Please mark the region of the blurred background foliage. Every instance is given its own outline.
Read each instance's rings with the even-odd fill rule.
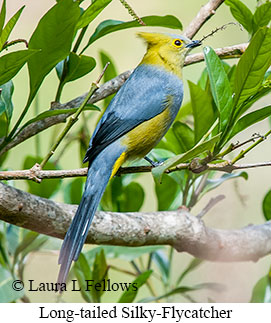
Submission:
[[[206,1],[196,1],[191,7],[191,1],[161,0],[138,1],[130,0],[129,4],[148,26],[143,27],[131,17],[119,0],[80,1],[81,10],[72,0],[50,1],[35,4],[31,1],[16,0],[11,3],[3,1],[0,17],[1,36],[0,81],[2,91],[0,101],[0,137],[6,136],[6,141],[12,140],[18,127],[57,113],[49,109],[51,101],[66,102],[89,90],[90,83],[96,80],[107,61],[111,62],[103,78],[105,82],[138,64],[145,50],[143,45],[135,36],[135,30],[146,30],[178,33],[182,27],[187,25]],[[0,241],[0,302],[29,301],[118,302],[147,301],[199,301],[236,302],[241,301],[270,302],[270,260],[267,256],[256,264],[248,263],[223,264],[206,262],[183,254],[177,254],[172,248],[152,246],[136,248],[104,246],[86,246],[70,275],[70,279],[76,279],[81,282],[89,278],[98,282],[110,278],[112,282],[136,282],[140,291],[94,292],[69,292],[60,296],[52,292],[11,292],[10,283],[15,277],[24,280],[33,279],[37,282],[54,282],[57,274],[57,256],[61,241],[1,222]],[[209,38],[204,44],[205,62],[186,67],[184,71],[185,99],[176,121],[161,143],[151,152],[150,157],[159,161],[167,159],[166,168],[196,157],[209,158],[211,150],[214,161],[224,157],[222,153],[229,143],[250,139],[253,133],[267,134],[270,129],[270,74],[267,70],[270,65],[270,30],[271,2],[251,0],[247,1],[227,0],[207,24],[203,26],[196,38],[201,38],[213,29],[231,21],[239,21],[244,31],[233,25]],[[160,184],[163,169],[164,165],[154,170],[155,182],[150,174],[133,174],[113,178],[108,186],[100,204],[100,210],[121,212],[138,211],[174,210],[182,205],[189,207],[196,216],[211,197],[223,192],[227,198],[205,217],[206,225],[228,229],[246,225],[251,222],[260,223],[271,218],[271,199],[270,182],[265,169],[221,175],[211,172],[207,175],[195,174],[185,171],[164,175]],[[71,169],[80,167],[91,135],[103,111],[111,100],[111,96],[93,106],[89,106],[67,136],[55,155],[46,165],[45,169]],[[43,159],[63,126],[59,124],[22,143],[0,158],[1,170],[27,169]],[[9,181],[8,184],[40,196],[67,203],[79,204],[84,184],[83,178],[44,180],[39,184],[29,181]],[[241,60],[235,59],[220,61],[211,49],[251,41],[251,48]],[[246,162],[257,162],[267,160],[266,152],[270,146],[270,140],[260,145],[246,157]],[[227,159],[236,158],[236,154],[230,153]],[[25,40],[29,41],[29,46],[26,50]],[[139,161],[135,165],[142,165],[145,161]],[[202,187],[199,195],[197,187]]]

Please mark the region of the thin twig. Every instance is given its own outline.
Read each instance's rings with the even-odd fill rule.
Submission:
[[[182,205],[187,207],[187,201],[189,190],[191,186],[190,187],[191,176],[192,178],[191,173],[190,174],[189,172],[187,177],[185,186],[183,192]]]
[[[109,265],[110,269],[112,269],[122,273],[126,273],[125,274],[137,277],[137,274],[133,273],[135,272],[130,271],[120,268],[116,267],[118,266],[110,265],[110,267]]]
[[[236,22],[230,22],[228,23],[227,23],[219,27],[218,27],[213,30],[208,34],[201,39],[200,40],[201,43],[207,39],[208,38],[212,36],[219,31],[225,30],[228,27],[226,26],[232,25],[239,26],[242,31],[243,31],[243,29],[241,25],[242,24],[240,24]]]
[[[100,82],[102,78],[103,77],[106,70],[110,64],[110,62],[107,62],[104,67],[103,70],[99,76],[96,82],[97,87],[100,87],[98,85]]]
[[[66,140],[66,141],[63,145],[62,150],[61,148],[58,154],[56,158],[55,156],[54,163],[56,165],[57,165],[64,154],[64,153],[68,151],[68,149],[67,149],[69,145],[71,145],[74,141],[78,139],[78,136],[72,135],[71,136],[67,135]]]
[[[271,130],[268,131],[268,132],[253,144],[246,149],[241,151],[231,162],[231,164],[233,164],[242,158],[244,158],[247,153],[254,148],[259,144],[265,140],[271,133]]]
[[[236,149],[241,147],[242,146],[247,144],[251,142],[255,142],[255,140],[263,137],[263,136],[257,133],[255,133],[251,136],[253,137],[243,142],[239,143],[239,142],[233,145],[233,149]]]
[[[201,219],[206,213],[218,203],[224,199],[225,199],[225,195],[218,195],[218,196],[211,198],[209,202],[207,204],[197,216],[197,217]]]
[[[124,0],[120,0],[121,4],[128,10],[128,12],[132,17],[133,18],[141,25],[143,26],[147,26],[146,25],[143,21],[136,13],[132,7],[127,3],[128,2]]]
[[[186,29],[184,33],[184,35],[191,39],[195,36],[195,35],[201,28],[216,12],[216,9],[226,0],[210,0],[208,3],[201,7],[201,8],[196,16],[190,23]]]
[[[248,46],[248,43],[242,43],[244,44],[240,44],[227,47],[219,48],[215,49],[216,54],[222,59],[226,59],[239,58],[245,51]],[[199,62],[204,61],[204,54],[202,53],[198,53],[191,55],[187,56],[187,58],[185,61],[185,66],[187,65],[191,65]]]
[[[226,149],[217,155],[216,154],[216,158],[223,158],[223,157],[236,149],[237,149],[251,142],[255,142],[256,139],[260,138],[264,137],[263,136],[257,133],[253,133],[255,134],[252,134],[252,138],[249,139],[244,141],[245,142],[238,142],[235,144],[231,143]]]
[[[41,170],[38,164],[35,164],[31,169],[27,170],[4,171],[0,171],[0,180],[32,180],[40,183],[44,179],[66,178],[79,177],[83,177],[87,175],[88,168],[83,168],[68,170]],[[230,173],[237,170],[254,168],[265,167],[271,167],[271,161],[248,164],[232,164],[229,160],[221,163],[207,164],[205,171],[218,171]],[[121,167],[116,175],[132,174],[139,173],[150,173],[153,167],[151,166],[136,166],[134,167]],[[192,171],[190,163],[182,163],[171,168],[165,171],[165,173],[170,173],[186,169]]]
[[[202,177],[199,184],[196,189],[190,200],[189,205],[188,203],[188,208],[190,209],[195,205],[198,200],[198,198],[200,194],[204,188],[207,180],[208,178],[208,173],[205,173]]]
[[[134,260],[131,260],[130,262],[131,264],[134,268],[138,274],[139,275],[142,273],[138,266],[137,265]]]
[[[150,252],[149,254],[147,266],[147,270],[150,270],[151,268],[151,266],[153,258],[154,252]]]
[[[98,84],[103,76],[109,64],[109,61],[105,66],[102,72],[98,78],[97,81],[92,83],[90,90],[85,99],[77,111],[69,120],[67,124],[52,147],[49,152],[40,164],[40,168],[42,169],[51,157],[55,152],[55,151],[61,142],[67,134],[76,121],[78,121],[78,118],[81,113],[87,104],[89,100],[93,94],[98,88]]]

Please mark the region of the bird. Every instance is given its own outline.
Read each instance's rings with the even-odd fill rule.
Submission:
[[[116,94],[109,104],[93,133],[83,162],[88,162],[88,172],[83,195],[71,224],[66,234],[61,248],[58,262],[60,267],[57,284],[65,284],[72,262],[77,260],[83,247],[92,221],[108,182],[117,172],[124,162],[144,158],[152,163],[147,155],[158,143],[163,137],[173,122],[181,106],[183,98],[183,90],[182,71],[187,53],[193,48],[201,45],[200,41],[190,39],[182,35],[151,32],[139,32],[138,36],[147,44],[147,50],[142,60]]]

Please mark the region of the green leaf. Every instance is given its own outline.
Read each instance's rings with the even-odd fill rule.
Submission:
[[[8,22],[4,28],[1,33],[0,40],[0,51],[2,50],[3,46],[8,39],[9,36],[18,20],[25,6],[24,6],[20,8]]]
[[[7,136],[8,131],[9,123],[8,121],[5,113],[1,113],[3,114],[0,114],[0,138]],[[1,158],[1,162],[3,162],[2,160]]]
[[[0,266],[0,302],[3,303],[11,303],[24,296],[24,292],[23,290],[19,291],[15,291],[12,287],[12,284],[14,280],[14,278],[10,272],[4,268]]]
[[[86,284],[86,280],[91,280],[92,278],[92,272],[91,272],[89,264],[84,254],[80,252],[78,259],[74,264],[73,269],[78,282],[80,287],[81,287],[80,292],[85,301],[89,303],[93,301],[92,296],[90,291],[85,288]]]
[[[64,83],[70,82],[82,77],[87,74],[95,68],[96,64],[96,62],[94,58],[87,56],[84,55],[80,55],[80,56],[76,54],[71,52],[69,56],[69,59],[67,65],[68,69],[64,79],[63,82]]]
[[[195,84],[190,81],[188,81],[190,91],[191,101],[193,111],[195,135],[195,144],[203,137],[213,124],[215,120],[215,118],[212,103],[212,99],[209,94],[198,85]]]
[[[194,133],[192,129],[187,125],[186,124],[179,121],[176,121],[173,125],[173,131],[175,135],[179,142],[181,149],[179,152],[179,153],[188,151],[189,150],[194,146]]]
[[[176,285],[179,285],[184,278],[188,274],[192,271],[196,269],[198,267],[203,263],[203,260],[198,258],[194,258],[188,265],[187,267],[181,274],[177,280]]]
[[[91,272],[89,264],[84,254],[82,253],[80,253],[80,254],[77,261],[74,264],[75,267],[81,270],[84,276],[85,280],[91,280],[92,278],[92,272]]]
[[[83,28],[84,27],[91,23],[100,13],[100,12],[104,10],[104,8],[113,0],[97,0],[93,2],[92,2],[90,6],[86,9],[80,18],[76,26],[77,29]]]
[[[39,250],[48,242],[49,238],[48,236],[43,235],[39,234],[39,236],[21,252],[21,258],[23,259],[31,252]],[[51,249],[47,248],[50,250],[53,250]]]
[[[199,79],[197,83],[197,85],[201,87],[202,90],[205,90],[206,88],[206,86],[208,82],[208,75],[207,68],[203,68],[205,69],[203,70]],[[189,91],[191,92],[191,90]],[[189,94],[191,95],[191,93]]]
[[[10,53],[0,57],[0,84],[2,84],[6,83],[14,77],[23,66],[30,58],[33,55],[38,53],[38,50],[34,50],[28,49],[30,50],[22,50]]]
[[[135,212],[139,211],[143,204],[145,195],[144,191],[142,187],[139,183],[133,182],[131,182],[131,183],[124,187],[123,190],[122,196],[120,196],[119,205],[119,211],[122,212]]]
[[[24,251],[39,235],[39,233],[31,231],[28,231],[24,237],[23,238],[23,239],[18,246],[15,251],[14,255],[14,259],[13,262],[15,266],[18,260],[18,257],[22,251]]]
[[[14,254],[16,249],[22,240],[24,230],[27,232],[27,230],[14,225],[8,225],[6,232],[7,250],[10,254]]]
[[[8,267],[8,259],[4,248],[1,239],[2,241],[2,235],[0,232],[0,267],[3,267],[7,269]],[[1,303],[1,299],[0,301]]]
[[[237,172],[239,173],[224,174],[220,177],[215,179],[208,179],[206,182],[206,184],[202,192],[202,196],[203,195],[212,190],[216,188],[222,184],[226,181],[230,179],[232,179],[240,177],[245,179],[246,181],[248,178],[248,174],[245,172]]]
[[[101,252],[96,253],[94,262],[93,266],[93,270],[92,277],[95,281],[99,281],[100,282],[105,276],[107,272],[107,267],[105,255],[103,248],[99,251]]]
[[[208,74],[209,76],[211,89],[213,97],[220,115],[219,118],[219,131],[224,131],[228,125],[231,115],[233,106],[232,93],[231,86],[226,73],[223,65],[221,61],[213,49],[209,47],[204,47],[203,52],[204,50],[204,55],[207,67]]]
[[[132,303],[136,297],[138,292],[138,289],[145,284],[152,273],[152,270],[149,270],[139,275],[131,284],[131,285],[128,290],[123,293],[120,298],[118,302],[119,303]],[[137,288],[133,288],[134,285]]]
[[[177,194],[180,189],[178,184],[177,183],[173,178],[168,175],[163,177],[163,182],[162,184],[155,182],[155,190],[158,202],[158,210],[161,211],[169,210],[171,205],[175,199]]]
[[[153,260],[157,266],[162,276],[162,279],[165,285],[169,284],[168,283],[169,276],[170,272],[170,264],[169,260],[165,255],[165,254],[162,250],[158,250],[153,253]]]
[[[234,101],[236,108],[235,116],[238,117],[240,114],[246,112],[239,106],[257,92],[261,85],[264,78],[265,73],[271,63],[271,29],[265,27],[260,29],[253,37],[248,47],[245,52],[241,57],[237,66],[236,70],[236,74],[234,86],[234,93],[235,91]]]
[[[271,86],[261,86],[256,93],[249,97],[249,99],[245,101],[242,105],[238,114],[238,117],[242,115],[244,113],[256,102],[261,98],[265,96],[271,92]],[[236,118],[237,120],[237,117]]]
[[[144,302],[142,303],[154,302],[170,296],[187,293],[193,291],[197,290],[198,289],[194,287],[182,286],[183,287],[178,287],[171,290],[171,291],[156,297],[151,297],[145,298],[139,301],[141,302],[139,303]]]
[[[237,134],[241,132],[250,126],[265,119],[271,115],[271,106],[267,106],[267,107],[262,108],[247,114],[240,119],[238,121],[233,128],[228,139],[228,140]]]
[[[253,16],[253,31],[254,33],[261,27],[267,26],[269,23],[271,19],[271,4],[270,2],[266,2],[258,7],[257,8]]]
[[[6,226],[6,225],[1,224],[3,225],[1,226],[0,227],[0,267],[2,266],[8,269],[9,262],[7,246]]]
[[[73,180],[65,187],[64,192],[64,202],[68,204],[79,204],[81,200],[82,196],[84,180],[81,178],[77,178]]]
[[[20,257],[20,262],[23,262],[25,257],[31,252],[39,249],[50,239],[47,236],[18,227],[14,225],[9,225],[5,233],[7,242],[7,248],[8,252],[13,255],[14,261],[15,266],[19,255]],[[51,237],[50,240],[55,241]],[[59,244],[57,248],[59,250]]]
[[[132,247],[110,246],[99,246],[84,253],[84,254],[88,260],[92,260],[101,249],[103,249],[106,255],[107,259],[111,258],[115,259],[122,259],[127,261],[131,261],[136,259],[144,255],[165,248],[162,246],[152,246]]]
[[[150,297],[142,300],[139,302],[152,302],[163,299],[163,298],[167,298],[174,295],[183,294],[187,294],[185,293],[196,291],[200,289],[200,288],[196,287],[198,286],[193,287],[185,286],[181,286],[183,287],[178,287],[173,289],[169,292],[156,297]]]
[[[5,113],[8,124],[9,124],[12,116],[13,108],[12,100],[12,96],[14,89],[13,82],[11,81],[8,82],[0,86],[1,90],[2,90],[0,96],[0,115],[3,113]]]
[[[191,115],[192,115],[192,106],[190,101],[189,101],[185,103],[184,102],[180,108],[176,118],[176,120],[182,121],[180,120],[187,120],[187,117]]]
[[[112,196],[112,183],[115,179],[117,177],[113,178],[112,178],[110,182],[107,185],[100,202],[99,206],[102,211],[112,211],[114,212],[116,208],[115,209],[115,205],[113,205]]]
[[[40,183],[36,183],[32,181],[27,181],[28,191],[29,193],[40,196],[45,198],[49,198],[51,196],[57,191],[60,185],[61,181],[61,179],[52,179],[48,180],[44,180]],[[41,157],[27,156],[24,161],[23,165],[23,169],[30,169],[35,163],[39,163],[43,160],[42,159]],[[45,166],[44,169],[55,170],[57,169],[54,163],[49,161]]]
[[[42,244],[40,249],[45,250],[50,250],[50,251],[54,250],[58,251],[60,250],[62,241],[59,239],[51,237],[45,236],[47,238],[47,239],[44,244]],[[40,240],[45,237],[43,235],[41,235]]]
[[[234,83],[236,72],[236,65],[232,65],[234,66],[231,66],[230,70],[227,72],[228,78],[229,79],[232,91],[233,91],[234,87]]]
[[[104,83],[112,79],[118,75],[117,70],[115,66],[115,64],[112,59],[108,54],[103,51],[100,51],[99,53],[101,64],[101,68],[103,69],[105,65],[109,62],[110,63],[105,72],[103,78]],[[107,107],[110,102],[114,96],[115,95],[111,95],[107,97],[106,97],[103,102],[104,102],[104,107]]]
[[[94,280],[93,284],[99,284],[104,285],[104,283],[107,279],[108,266],[107,265],[104,251],[102,248],[99,253],[96,253],[95,259],[94,261],[92,275],[92,279]],[[99,289],[93,288],[91,290],[92,297],[94,302],[100,302],[101,297],[104,292],[104,288]]]
[[[147,303],[157,301],[164,298],[168,298],[170,296],[192,292],[203,288],[199,285],[196,286],[191,287],[187,286],[183,286],[175,288],[168,292],[159,296],[153,297],[143,298],[145,299],[140,300],[140,303]]]
[[[114,177],[111,181],[107,187],[101,201],[101,205],[103,210],[108,210],[118,212],[134,212],[139,211],[144,201],[145,194],[143,189],[141,185],[135,182],[131,182],[125,186],[123,177]]]
[[[204,142],[199,144],[194,147],[189,151],[183,154],[174,156],[166,161],[160,166],[156,167],[152,169],[152,173],[155,179],[159,182],[161,182],[161,180],[162,176],[165,171],[165,170],[178,164],[179,163],[183,163],[188,161],[213,148],[214,144],[219,140],[221,134],[219,134]]]
[[[121,177],[114,177],[109,183],[107,186],[105,191],[102,197],[100,204],[102,208],[102,210],[107,211],[113,211],[118,212],[120,211],[120,207],[119,202],[123,197],[123,190],[124,192],[123,185],[123,178]]]
[[[98,39],[110,33],[121,30],[136,27],[143,27],[136,21],[132,21],[126,22],[115,20],[106,20],[100,23],[93,34],[90,38],[87,44],[82,51],[82,52],[86,50],[88,46]],[[169,28],[182,30],[182,25],[180,21],[176,17],[169,15],[165,16],[148,16],[141,18],[147,27],[153,26],[157,26]]]
[[[267,221],[270,220],[271,220],[271,190],[269,190],[265,196],[262,204],[262,208],[264,216]]]
[[[187,286],[183,286],[175,288],[168,292],[164,294],[157,297],[152,297],[146,298],[140,301],[141,302],[152,302],[165,298],[169,298],[167,297],[180,294],[184,294],[189,292],[196,291],[202,289],[209,289],[222,292],[220,291],[222,290],[222,286],[221,284],[213,283],[202,283],[204,284],[199,284],[191,287]]]
[[[264,276],[257,282],[253,289],[251,298],[250,302],[253,303],[271,303],[271,288],[268,276]]]
[[[6,12],[6,0],[3,0],[3,1],[0,14],[0,35],[1,35],[3,27],[5,22]]]
[[[27,106],[29,106],[42,82],[45,77],[56,65],[59,62],[69,55],[70,50],[73,39],[75,27],[80,15],[79,3],[72,0],[62,0],[54,6],[43,16],[35,30],[29,42],[29,49],[40,49],[41,51],[34,56],[28,61],[28,65],[30,80],[30,92]]]
[[[20,129],[21,132],[25,127],[26,127],[31,124],[38,121],[45,119],[49,117],[56,116],[62,114],[73,114],[77,111],[79,107],[78,108],[62,109],[55,109],[46,111],[41,113],[35,117],[26,122]],[[94,105],[87,105],[84,109],[84,111],[89,110],[100,111],[99,107],[98,107]]]
[[[250,33],[252,32],[253,26],[253,17],[252,13],[249,9],[245,4],[238,0],[226,0],[225,3],[225,4],[229,6],[232,14],[235,19]]]
[[[88,302],[100,302],[100,298],[104,292],[104,288],[92,288],[86,289],[86,280],[94,280],[90,283],[94,285],[97,284],[101,284],[102,287],[104,282],[103,280],[107,281],[107,275],[108,267],[106,263],[105,254],[104,256],[103,246],[92,256],[95,258],[92,270],[90,270],[90,265],[87,259],[90,258],[87,253],[81,253],[79,257],[77,262],[75,262],[74,267],[74,271],[80,286],[81,286],[81,294],[84,299]]]
[[[176,136],[174,132],[172,127],[171,127],[163,138],[158,144],[156,147],[157,148],[173,152],[174,154],[178,154],[181,150],[182,152],[182,148],[179,141]]]

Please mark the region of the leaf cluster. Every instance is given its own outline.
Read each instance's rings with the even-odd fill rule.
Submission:
[[[247,49],[242,56],[237,64],[231,66],[220,60],[213,49],[207,46],[203,48],[206,66],[199,79],[197,84],[189,82],[191,102],[180,110],[179,117],[157,148],[163,149],[162,158],[166,150],[174,155],[161,165],[153,169],[153,173],[157,185],[168,176],[176,177],[172,175],[163,175],[168,170],[173,169],[176,165],[187,162],[196,162],[199,169],[208,163],[217,163],[222,162],[224,157],[235,149],[232,139],[249,127],[269,117],[271,113],[271,106],[265,106],[249,112],[254,103],[271,92],[270,73],[269,68],[271,64],[271,29],[266,26],[258,29],[252,38]],[[187,180],[181,179],[183,184],[178,193],[183,192],[183,201],[191,208],[199,198],[194,194],[201,183],[201,191],[208,183],[208,179],[214,175],[210,172],[207,178],[201,174],[187,175]],[[245,156],[246,151],[242,150],[230,161],[234,163]],[[191,125],[183,122],[184,114]],[[171,201],[172,203],[177,194],[173,194]],[[187,118],[186,111],[191,112]],[[161,153],[157,149],[155,154]],[[247,150],[251,150],[256,144]]]
[[[29,300],[25,293],[24,289],[17,291],[11,288],[13,282],[18,279],[24,282],[24,272],[27,258],[30,253],[41,249],[54,248],[52,242],[49,246],[49,237],[12,225],[8,225],[4,223],[0,223],[0,295],[0,299],[2,303],[13,302],[20,299],[25,302],[29,302]]]

